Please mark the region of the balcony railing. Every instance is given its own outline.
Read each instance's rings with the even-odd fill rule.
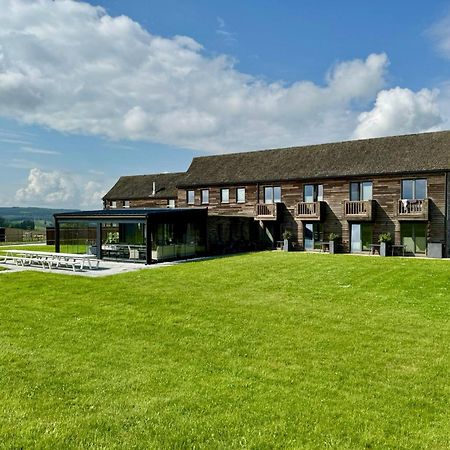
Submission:
[[[361,201],[344,201],[344,217],[348,220],[369,221],[373,220],[373,200],[365,200]]]
[[[299,220],[304,220],[321,221],[323,214],[322,215],[323,207],[323,202],[319,201],[315,202],[301,202],[296,204],[295,209],[295,218]]]
[[[414,200],[402,199],[398,201],[398,207],[397,212],[398,220],[413,220],[428,221],[429,213],[429,199],[418,200]]]
[[[255,205],[255,220],[277,220],[278,212],[278,207],[279,203],[269,204],[261,203],[259,203]]]

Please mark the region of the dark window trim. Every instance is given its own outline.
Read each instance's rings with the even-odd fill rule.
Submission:
[[[322,201],[324,200],[324,184],[322,183],[304,183],[303,186],[303,202],[306,202],[306,198],[305,191],[306,186],[313,186],[314,191],[313,194],[313,202]],[[319,188],[319,186],[322,186],[322,200],[318,200]]]
[[[406,181],[413,181],[413,196],[414,198],[410,200],[416,200],[416,189],[415,182],[418,180],[424,180],[426,189],[424,198],[425,200],[428,196],[428,178],[418,177],[416,178],[402,178],[400,181],[400,190],[401,198],[404,199],[403,192],[403,182]]]
[[[236,203],[241,204],[245,204],[247,199],[246,198],[246,188],[244,187],[236,187],[236,193],[235,191],[236,199]],[[239,189],[243,189],[244,191],[244,201],[239,201],[238,198],[238,191]]]
[[[273,184],[275,185],[263,185],[262,187],[263,199],[265,204],[266,202],[265,193],[265,189],[267,188],[271,188],[272,190],[272,194],[273,204],[278,203],[282,203],[282,189],[281,185],[277,185]],[[280,190],[280,200],[279,202],[275,202],[274,188],[279,188]]]
[[[200,198],[201,204],[209,204],[210,202],[210,189],[208,188],[202,188],[200,194]],[[207,192],[207,200],[205,203],[203,200],[203,193],[206,192]]]
[[[230,188],[220,188],[220,203],[223,204],[229,204],[230,202]],[[228,191],[228,199],[227,201],[223,201],[223,191],[226,190]]]
[[[373,198],[373,180],[367,179],[359,181],[349,181],[348,190],[349,188],[349,199],[351,199],[351,187],[353,183],[358,184],[359,186],[359,198],[361,198],[361,192],[362,194],[361,187],[363,183],[371,183],[372,185],[372,200]],[[359,201],[364,201],[362,200],[356,200]]]
[[[188,205],[192,205],[195,204],[195,190],[186,190],[186,202]],[[189,193],[193,192],[191,193],[193,193],[193,200],[191,203],[189,200]]]

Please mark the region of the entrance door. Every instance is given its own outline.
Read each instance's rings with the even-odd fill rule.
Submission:
[[[313,250],[314,248],[314,225],[311,223],[307,224],[305,224],[304,229],[304,249],[307,250]]]
[[[320,242],[322,238],[321,233],[322,229],[320,223],[305,223],[304,226],[304,249],[309,250],[320,249]]]
[[[351,252],[356,253],[364,251],[369,251],[372,243],[372,224],[368,223],[352,223],[351,226]]]
[[[361,232],[361,224],[351,224],[351,252],[353,253],[362,251]]]
[[[426,253],[426,223],[401,223],[401,242],[405,247],[405,251],[409,253]]]

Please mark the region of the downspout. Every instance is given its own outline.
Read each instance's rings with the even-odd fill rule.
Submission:
[[[146,227],[146,263],[147,265],[152,264],[152,252],[151,248],[152,248],[151,236],[151,232],[149,224],[149,217],[147,214],[145,223]]]
[[[448,223],[449,219],[448,215],[449,211],[449,204],[448,206],[449,194],[448,190],[449,188],[449,172],[446,172],[445,175],[445,219],[444,223],[445,237],[445,253],[446,257],[449,257],[449,228]]]

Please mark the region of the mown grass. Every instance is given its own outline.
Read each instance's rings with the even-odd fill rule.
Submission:
[[[369,258],[340,255],[291,254],[271,252],[197,262],[97,279],[34,272],[3,274],[0,279],[0,444],[7,448],[350,448],[410,448],[441,449],[450,448],[450,385],[449,262],[393,258]]]
[[[0,247],[0,254],[4,253],[8,250],[30,250],[48,252],[54,252],[55,250],[55,246],[53,245],[49,245],[43,244],[41,245],[5,245]]]

